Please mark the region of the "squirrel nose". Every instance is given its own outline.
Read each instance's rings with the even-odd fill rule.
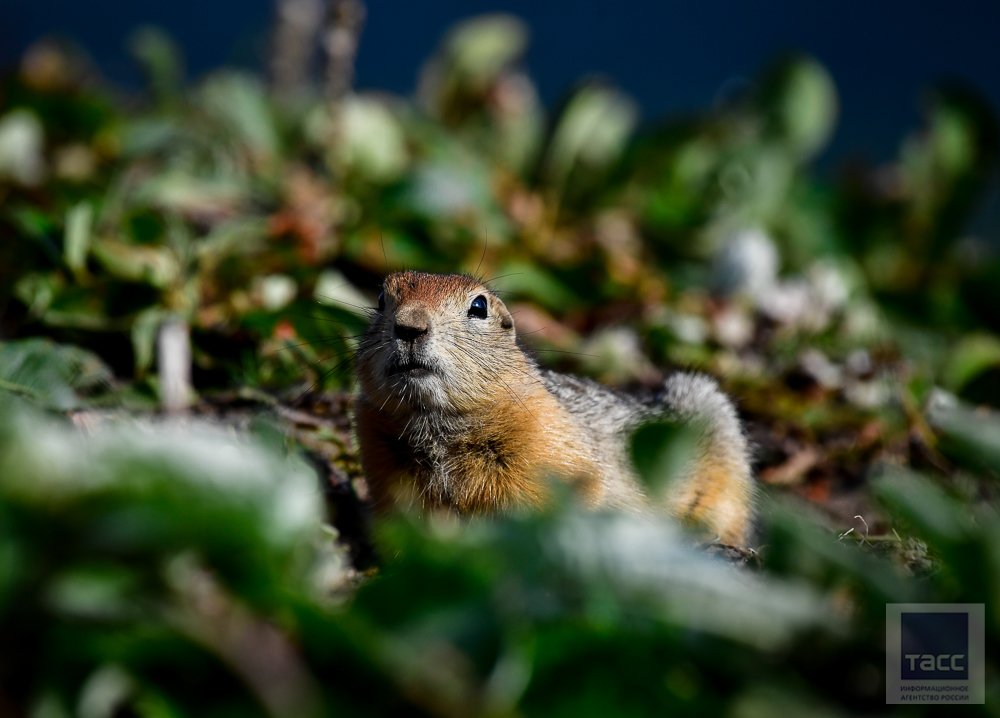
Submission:
[[[394,326],[394,333],[401,340],[409,342],[413,342],[421,338],[428,333],[428,326],[425,322],[420,326],[403,324],[397,321]]]

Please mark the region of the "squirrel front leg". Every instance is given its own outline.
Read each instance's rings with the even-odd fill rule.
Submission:
[[[383,513],[399,503],[416,501],[418,492],[418,479],[414,470],[411,453],[406,443],[387,432],[385,419],[362,393],[356,399],[355,427],[359,448],[359,456],[370,494],[372,507],[377,513]]]

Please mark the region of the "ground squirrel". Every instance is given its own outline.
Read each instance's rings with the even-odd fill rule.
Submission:
[[[356,353],[359,382],[355,419],[360,456],[376,511],[400,501],[418,501],[423,507],[446,507],[464,514],[492,512],[545,501],[548,475],[572,481],[589,505],[646,510],[651,505],[629,459],[628,436],[641,424],[659,417],[696,423],[702,430],[698,451],[686,473],[672,484],[666,497],[668,511],[684,520],[699,524],[728,545],[747,546],[753,521],[754,488],[747,442],[733,404],[709,377],[681,372],[670,377],[654,399],[643,401],[594,382],[541,368],[518,344],[513,319],[503,302],[481,282],[467,276],[403,272],[388,275],[379,302]]]

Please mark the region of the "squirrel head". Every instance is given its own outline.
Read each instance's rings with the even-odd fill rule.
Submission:
[[[517,345],[513,318],[503,302],[479,281],[463,275],[443,275],[407,271],[391,274],[385,279],[378,306],[357,352],[357,370],[362,389],[373,402],[391,411],[421,409],[468,411],[491,403],[501,394],[508,393],[512,375],[523,374],[524,357]]]

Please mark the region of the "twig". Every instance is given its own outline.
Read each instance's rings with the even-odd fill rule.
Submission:
[[[868,543],[869,528],[867,523],[861,515],[857,515],[853,518],[861,520],[865,528],[865,532],[864,541]]]
[[[328,0],[325,26],[322,39],[322,45],[325,55],[324,92],[328,101],[337,104],[352,87],[354,76],[354,65],[366,13],[365,7],[361,0]]]
[[[186,321],[180,320],[170,320],[161,325],[158,336],[158,355],[159,387],[162,406],[167,413],[183,412],[189,407],[193,393],[191,381],[192,368],[190,336],[190,328]]]
[[[323,0],[278,0],[272,43],[270,78],[272,89],[275,95],[286,101],[303,92],[308,85],[310,64],[313,59],[323,15]]]

